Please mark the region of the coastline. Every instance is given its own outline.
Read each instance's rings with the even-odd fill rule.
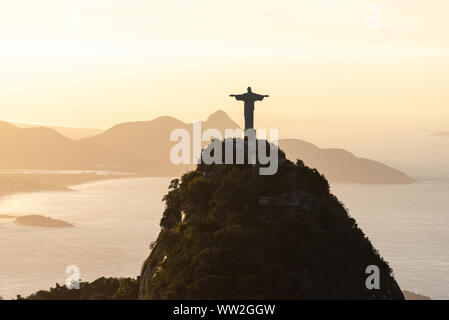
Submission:
[[[115,174],[103,175],[99,175],[91,173],[87,174],[70,174],[48,173],[43,174],[39,173],[0,173],[0,197],[10,196],[15,194],[46,191],[73,191],[72,187],[78,185],[96,181],[97,181],[140,177],[137,175],[119,175]]]

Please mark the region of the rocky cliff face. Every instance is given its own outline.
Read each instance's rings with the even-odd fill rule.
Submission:
[[[258,174],[257,165],[210,165],[200,164],[197,169],[184,175],[180,181],[173,180],[165,197],[166,208],[161,221],[162,229],[150,255],[144,263],[141,271],[139,299],[403,299],[403,295],[394,278],[388,263],[384,261],[336,197],[330,194],[328,181],[317,171],[306,167],[300,160],[295,164],[285,159],[285,155],[280,151],[279,171],[273,176],[262,176]],[[371,290],[366,287],[366,268],[371,265],[378,266],[380,288]]]

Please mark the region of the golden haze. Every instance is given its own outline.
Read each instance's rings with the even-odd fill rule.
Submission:
[[[225,110],[235,119],[242,119],[243,110],[228,97],[228,93],[238,93],[250,85],[258,92],[270,94],[270,99],[256,107],[256,126],[264,128],[280,128],[282,137],[302,137],[310,139],[326,136],[342,139],[376,136],[380,134],[427,133],[448,129],[449,48],[446,33],[449,28],[449,3],[435,0],[427,1],[384,0],[236,1],[177,0],[171,1],[124,1],[120,0],[64,1],[45,0],[37,2],[19,0],[0,4],[0,79],[3,88],[0,98],[1,118],[5,120],[76,127],[106,128],[121,122],[151,119],[164,114],[175,116],[187,122],[203,119],[218,108]],[[373,5],[380,10],[379,28],[367,28],[367,8]],[[78,25],[70,22],[79,15]]]

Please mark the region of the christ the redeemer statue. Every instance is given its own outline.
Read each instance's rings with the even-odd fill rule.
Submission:
[[[229,96],[234,97],[237,99],[235,100],[244,101],[244,106],[245,126],[245,130],[252,129],[254,129],[254,105],[255,101],[261,101],[266,97],[270,97],[267,95],[260,95],[252,92],[251,87],[248,87],[247,91],[248,92],[243,94],[237,95],[231,95]]]

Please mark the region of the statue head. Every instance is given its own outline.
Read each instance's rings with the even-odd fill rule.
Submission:
[[[248,93],[251,93],[252,91],[251,87],[248,87],[247,89]]]

